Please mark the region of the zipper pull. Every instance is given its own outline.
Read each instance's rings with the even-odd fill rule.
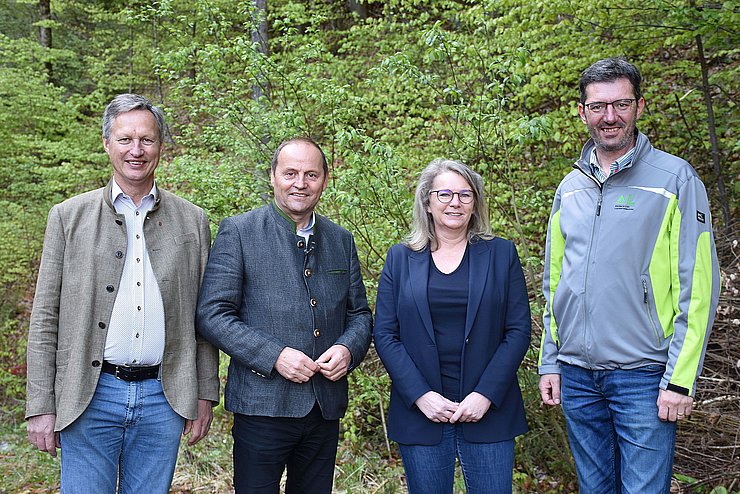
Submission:
[[[603,194],[600,194],[599,199],[597,203],[596,216],[600,216],[600,214],[603,198]]]
[[[643,296],[644,294],[643,300],[646,305],[648,302],[648,293],[647,282],[644,278],[642,281],[643,289]]]

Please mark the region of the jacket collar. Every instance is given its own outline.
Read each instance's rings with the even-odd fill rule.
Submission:
[[[482,299],[483,291],[485,287],[485,277],[489,269],[490,258],[487,254],[489,250],[485,242],[480,240],[474,240],[468,244],[469,254],[469,263],[468,299],[465,329],[465,338],[469,335],[471,330]],[[409,276],[413,297],[422,320],[431,340],[436,342],[428,299],[428,286],[431,255],[429,245],[421,251],[413,251],[409,256]]]
[[[578,161],[573,164],[574,168],[579,169],[588,175],[591,175],[590,166],[590,158],[595,146],[593,139],[589,139],[585,144],[582,149],[581,155]],[[650,142],[646,135],[637,130],[636,134],[637,134],[634,154],[630,163],[624,167],[623,171],[628,169],[634,166],[646,149],[650,146]]]
[[[113,183],[113,177],[111,177],[109,181],[103,190],[103,199],[106,205],[116,214],[115,208],[111,199],[112,195]],[[155,200],[154,204],[149,213],[153,213],[158,210],[161,202],[162,192],[155,183],[154,187],[155,189]]]
[[[295,223],[284,211],[279,208],[274,200],[271,203],[270,208],[272,215],[280,225],[288,230],[295,235],[297,235],[297,227]],[[313,220],[312,218],[313,228],[312,236],[316,236],[319,223],[319,215],[312,211]]]

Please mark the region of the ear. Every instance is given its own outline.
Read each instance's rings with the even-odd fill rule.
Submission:
[[[103,145],[104,148],[107,153],[109,152],[109,143],[108,139],[106,139],[104,135],[101,134],[102,141]]]
[[[273,169],[271,167],[270,171],[269,176],[270,174],[270,181],[271,185],[273,188],[274,189],[276,185],[275,184],[275,174]]]
[[[638,118],[639,119],[644,109],[645,104],[645,100],[642,96],[637,102],[637,111],[636,118]]]
[[[583,123],[586,124],[588,123],[587,120],[585,113],[585,108],[583,104],[579,102],[578,105],[578,112]]]

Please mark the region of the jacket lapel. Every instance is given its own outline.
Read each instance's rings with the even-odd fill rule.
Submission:
[[[430,263],[430,256],[428,248],[420,252],[412,252],[409,257],[409,278],[414,299],[416,304],[424,326],[427,331],[432,342],[436,341],[434,333],[428,299],[428,282]]]
[[[469,263],[469,290],[465,329],[465,337],[467,338],[470,332],[480,305],[487,280],[490,261],[489,250],[485,242],[479,241],[469,245],[470,252]]]

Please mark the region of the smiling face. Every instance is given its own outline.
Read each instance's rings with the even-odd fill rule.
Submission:
[[[635,141],[636,123],[644,108],[644,99],[640,98],[627,113],[622,114],[617,112],[612,105],[608,105],[602,114],[596,115],[582,104],[578,105],[579,113],[597,147],[597,155],[601,163],[611,163],[623,155],[633,146]],[[622,99],[635,99],[634,90],[628,78],[621,78],[613,81],[592,83],[587,86],[585,104],[596,102],[611,102]]]
[[[314,209],[327,185],[327,176],[324,171],[322,156],[319,149],[307,142],[297,141],[285,145],[279,154],[275,170],[271,172],[270,177],[274,192],[275,201],[278,207],[294,221],[298,228],[307,227]]]
[[[436,193],[431,193],[429,197],[429,205],[426,211],[432,215],[436,235],[446,233],[454,235],[467,234],[468,227],[475,205],[475,200],[466,205],[459,200],[459,194],[453,194],[452,200],[446,204],[439,201]],[[436,176],[432,184],[432,190],[448,190],[454,193],[458,192],[467,191],[473,194],[471,185],[459,174],[451,171],[446,171]]]
[[[114,172],[116,182],[126,194],[136,197],[148,193],[152,188],[154,181],[154,172],[158,165],[162,146],[156,120],[150,111],[144,110],[135,110],[119,114],[113,121],[109,138],[103,137],[103,145],[110,159]]]

